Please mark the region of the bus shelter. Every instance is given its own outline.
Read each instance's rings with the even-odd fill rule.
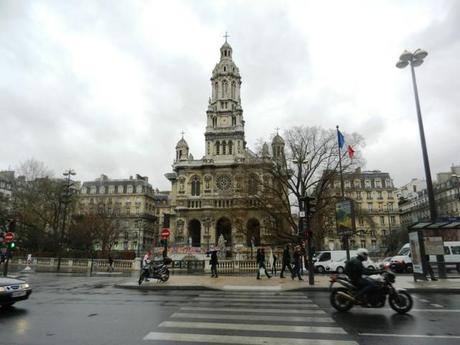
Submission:
[[[437,259],[438,272],[445,272],[444,251],[444,241],[460,241],[460,218],[454,218],[456,219],[442,220],[435,222],[418,222],[408,227],[410,247],[411,247],[411,256],[413,268],[414,280],[420,279],[425,281],[428,271],[429,255],[435,255]]]

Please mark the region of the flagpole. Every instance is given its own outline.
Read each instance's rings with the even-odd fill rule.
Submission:
[[[337,124],[336,128],[338,141],[337,139],[338,146],[339,164],[339,168],[341,187],[341,200],[345,200],[344,188],[344,184],[342,168],[342,162],[340,146],[339,137],[339,127]],[[343,242],[346,252],[346,257],[349,262],[350,259],[349,243],[348,234],[345,234],[343,237]]]

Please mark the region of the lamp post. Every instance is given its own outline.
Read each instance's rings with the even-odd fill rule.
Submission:
[[[435,202],[434,193],[431,175],[429,162],[425,138],[423,122],[421,112],[417,86],[415,72],[414,68],[421,65],[428,54],[427,52],[421,49],[417,49],[412,53],[406,50],[400,55],[400,60],[396,63],[396,67],[401,69],[410,65],[416,106],[418,123],[424,164],[429,208],[430,212],[430,219],[432,223],[436,222],[437,212]],[[444,262],[444,255],[438,255],[437,260],[440,278],[446,278],[446,272]]]
[[[63,242],[65,230],[67,213],[67,207],[70,202],[70,199],[72,195],[72,188],[73,184],[71,181],[71,176],[77,175],[71,168],[62,174],[66,177],[64,186],[64,190],[61,196],[60,196],[64,205],[63,216],[60,235],[58,253],[57,271],[60,271],[62,252],[63,246]]]

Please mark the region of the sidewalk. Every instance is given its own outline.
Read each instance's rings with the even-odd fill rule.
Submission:
[[[240,290],[263,291],[329,291],[329,275],[315,275],[315,283],[312,287],[308,283],[308,276],[304,276],[304,281],[293,280],[289,277],[282,279],[278,277],[273,277],[270,279],[264,277],[260,280],[256,280],[255,276],[228,276],[222,275],[217,278],[212,278],[207,275],[171,275],[169,280],[164,283],[152,279],[139,286],[135,277],[133,277],[120,284],[115,284],[115,287],[122,288],[148,290],[213,290],[236,291]],[[434,282],[428,281],[414,281],[412,276],[396,276],[396,288],[402,288],[406,289],[410,292],[437,293],[460,293],[460,279],[447,279]]]

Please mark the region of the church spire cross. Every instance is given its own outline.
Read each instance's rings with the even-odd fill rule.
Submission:
[[[277,136],[279,133],[280,128],[278,127],[276,128],[275,128],[277,132]]]
[[[225,42],[227,42],[227,38],[231,36],[227,34],[229,33],[226,31],[224,36],[223,37],[225,38]]]
[[[185,132],[183,130],[180,132],[182,136],[182,140],[183,139]]]

